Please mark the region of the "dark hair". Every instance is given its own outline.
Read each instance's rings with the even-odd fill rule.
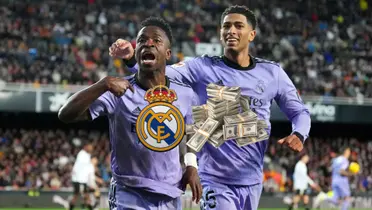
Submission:
[[[223,20],[228,14],[234,14],[234,13],[243,15],[246,17],[247,21],[247,22],[251,24],[253,29],[255,30],[258,24],[257,21],[257,19],[253,11],[252,11],[245,6],[239,5],[235,5],[227,8],[225,10],[222,14],[221,17],[221,25]]]
[[[170,44],[172,44],[173,37],[171,28],[169,24],[164,20],[162,18],[156,17],[150,17],[141,22],[141,28],[149,26],[155,26],[160,28],[164,31],[167,36],[169,40]]]

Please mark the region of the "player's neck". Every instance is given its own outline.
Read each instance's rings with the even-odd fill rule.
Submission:
[[[249,50],[244,50],[240,52],[229,50],[225,49],[224,54],[226,58],[242,67],[248,67],[250,64],[251,63],[249,54]]]
[[[140,85],[145,89],[149,89],[159,85],[163,85],[165,86],[166,84],[165,69],[163,70],[158,70],[149,72],[139,71],[137,75],[137,80],[139,84]]]

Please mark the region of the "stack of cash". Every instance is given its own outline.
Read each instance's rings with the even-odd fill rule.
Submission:
[[[195,132],[188,142],[187,141],[187,146],[188,146],[194,150],[195,152],[199,152],[204,145],[207,141],[212,135],[213,133],[217,128],[219,124],[219,122],[211,118],[207,118],[207,119],[202,125],[199,129],[195,130]]]
[[[255,136],[236,138],[236,140],[237,144],[241,147],[244,146],[261,141],[265,140],[269,138],[269,136],[266,130],[268,127],[265,121],[263,120],[258,120],[257,123],[257,135]]]
[[[212,83],[207,86],[207,93],[208,97],[213,98],[222,99],[230,101],[239,101],[240,94],[241,92],[240,87],[232,87],[220,86]]]
[[[224,116],[224,122],[223,129],[224,133],[223,135],[225,140],[235,139],[239,146],[243,146],[260,141],[265,140],[269,137],[265,129],[269,127],[264,120],[257,120],[257,115],[253,111],[249,110],[238,115],[228,116]]]
[[[240,106],[239,101],[229,101],[221,99],[211,98],[210,97],[207,101],[207,104],[208,116],[216,120],[222,120],[224,116],[238,114],[240,110]]]
[[[205,105],[196,106],[192,106],[192,115],[194,122],[196,122],[205,121],[208,117],[208,110],[207,105],[203,104]]]
[[[190,148],[197,152],[199,152],[206,142],[207,142],[217,148],[227,141],[234,139],[239,146],[243,146],[267,139],[268,138],[268,134],[265,129],[269,127],[264,120],[258,120],[256,114],[250,108],[250,100],[248,96],[242,96],[241,93],[240,87],[227,87],[214,84],[208,84],[207,89],[208,99],[206,104],[192,107],[194,124],[190,125],[186,125],[186,135],[193,135],[187,143]]]

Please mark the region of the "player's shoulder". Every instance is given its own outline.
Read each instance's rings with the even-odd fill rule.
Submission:
[[[178,96],[181,92],[184,96],[186,95],[191,97],[193,92],[193,90],[191,86],[189,85],[174,79],[170,78],[169,79],[170,85],[170,89],[174,89]]]
[[[275,69],[281,68],[280,64],[274,61],[269,60],[257,57],[252,57],[255,63],[260,66],[264,66],[268,68]]]
[[[222,62],[223,62],[223,60],[222,56],[210,56],[207,54],[204,54],[198,58],[205,63],[208,63],[214,65],[218,64]]]
[[[218,63],[223,61],[222,56],[209,56],[208,54],[204,54],[201,56],[194,57],[190,59],[188,59],[186,60],[177,64],[174,64],[175,67],[179,66],[177,65],[188,64],[197,64],[201,65],[208,64],[208,65],[213,64],[218,64]]]
[[[191,86],[175,79],[171,78],[168,77],[170,85],[174,87],[186,90],[192,90]]]

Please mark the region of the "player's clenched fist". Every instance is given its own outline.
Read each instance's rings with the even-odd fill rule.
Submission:
[[[133,87],[129,82],[129,81],[123,78],[121,78],[108,76],[104,78],[103,81],[105,83],[107,90],[111,92],[113,94],[118,97],[122,96],[126,91],[128,89],[130,89],[133,93],[134,91]]]
[[[302,151],[303,147],[303,143],[299,137],[294,134],[288,136],[284,138],[283,138],[278,141],[279,144],[288,146],[291,149],[298,152]]]
[[[189,184],[192,192],[192,200],[196,202],[198,204],[202,196],[202,188],[198,174],[198,172],[196,168],[192,166],[187,166],[184,174],[181,181],[181,186],[182,190],[185,190],[187,185],[188,184]]]
[[[113,43],[109,49],[109,52],[110,56],[124,59],[128,59],[128,60],[133,57],[134,51],[134,50],[130,42],[126,40],[122,39],[119,39]]]

